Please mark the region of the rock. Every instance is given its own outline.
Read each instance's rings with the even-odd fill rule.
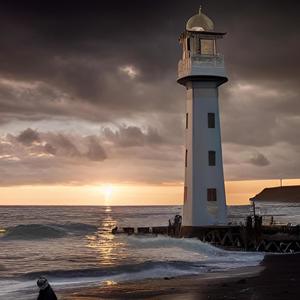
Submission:
[[[240,284],[244,284],[248,281],[247,280],[243,278],[243,279],[238,280],[237,283]]]

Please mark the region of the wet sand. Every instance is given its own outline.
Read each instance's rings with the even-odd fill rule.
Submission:
[[[108,282],[105,286],[82,288],[79,290],[75,290],[59,295],[61,300],[84,300],[107,299],[147,299],[178,300],[214,300],[225,299],[254,300],[266,300],[270,299],[283,300],[287,299],[290,300],[300,300],[300,254],[289,254],[285,255],[267,255],[260,266],[238,269],[231,272],[221,273],[213,273],[205,275],[176,278],[170,278],[150,280],[145,280],[137,282],[130,282],[115,284]]]

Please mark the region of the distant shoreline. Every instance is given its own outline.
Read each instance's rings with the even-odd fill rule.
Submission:
[[[30,205],[26,204],[10,205],[1,205],[0,203],[0,207],[178,207],[176,206],[181,207],[183,206],[183,204],[165,205],[156,205],[158,204],[150,205],[60,205],[54,204],[56,205]],[[233,206],[249,206],[250,204],[230,204],[226,205],[230,207]]]

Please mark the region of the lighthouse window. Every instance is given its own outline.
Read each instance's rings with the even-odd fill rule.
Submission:
[[[197,40],[197,54],[200,54],[201,56],[201,39]]]
[[[215,128],[215,114],[213,113],[208,113],[208,128]]]
[[[209,150],[208,155],[209,166],[215,166],[216,164],[216,152],[214,151],[210,151]]]
[[[214,55],[214,41],[212,40],[203,40],[202,38],[201,43],[201,54],[206,55]]]
[[[188,129],[188,113],[186,113],[186,129]]]
[[[187,167],[187,161],[188,151],[186,148],[185,155],[185,167]]]
[[[211,188],[207,189],[207,201],[217,201],[217,192],[215,188]]]
[[[190,51],[190,38],[188,38],[187,41],[187,50]]]
[[[186,202],[187,198],[187,186],[185,186],[184,189],[184,204]]]

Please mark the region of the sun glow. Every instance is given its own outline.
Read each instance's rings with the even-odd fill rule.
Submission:
[[[41,185],[31,186],[33,185],[22,186],[0,187],[0,205],[103,205],[107,207],[107,213],[110,209],[110,206],[137,205],[182,205],[183,193],[183,183],[157,185],[112,183],[104,183],[98,182],[98,184],[81,186],[71,185],[66,186],[60,185],[52,185],[46,186]],[[279,186],[281,181],[277,180],[226,181],[226,188],[227,204],[234,205],[249,204],[249,198],[259,193],[263,188]],[[296,185],[300,185],[300,178],[298,179],[283,179],[283,186]],[[0,228],[0,235],[2,234]]]
[[[105,201],[109,201],[110,200],[113,193],[113,186],[111,185],[106,185],[102,187],[102,191],[104,195],[105,199]]]

